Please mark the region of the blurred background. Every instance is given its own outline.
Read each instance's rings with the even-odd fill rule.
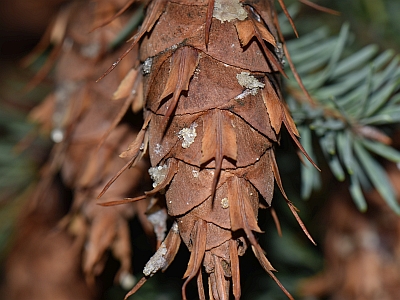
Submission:
[[[71,188],[64,186],[59,178],[52,184],[53,188],[46,191],[56,194],[52,199],[61,199],[61,202],[47,202],[35,215],[30,215],[34,191],[44,171],[43,164],[52,157],[49,133],[38,129],[38,125],[28,119],[28,114],[53,91],[57,77],[52,70],[30,89],[30,84],[52,54],[53,47],[45,47],[40,55],[28,64],[25,59],[34,49],[61,8],[68,7],[70,1],[50,0],[25,1],[21,0],[2,0],[0,4],[0,235],[0,284],[8,300],[37,299],[122,299],[127,291],[115,278],[122,261],[110,250],[105,250],[106,257],[102,262],[101,273],[95,275],[94,283],[90,283],[81,268],[82,249],[71,249],[71,237],[60,235],[54,228],[72,208]],[[283,136],[281,147],[277,150],[284,186],[289,197],[300,210],[300,215],[318,246],[313,246],[307,239],[277,192],[273,203],[280,220],[283,236],[279,237],[269,211],[261,211],[259,217],[260,227],[266,232],[260,236],[260,243],[267,253],[269,259],[278,271],[277,276],[297,299],[396,299],[400,292],[400,219],[373,188],[367,193],[368,211],[361,213],[347,190],[348,181],[339,182],[323,160],[317,160],[322,170],[320,188],[312,190],[306,200],[301,198],[302,183],[300,163],[289,140]],[[390,49],[400,54],[400,22],[398,22],[400,0],[313,0],[317,4],[338,11],[340,15],[327,14],[293,0],[286,3],[295,14],[295,22],[301,37],[319,28],[326,28],[330,36],[337,36],[346,22],[350,25],[351,40],[346,51],[351,53],[374,43],[381,52]],[[155,275],[132,299],[179,299],[182,277],[190,254],[182,248],[167,273]],[[285,299],[284,295],[263,271],[251,253],[247,253],[241,261],[243,299]],[[148,237],[138,210],[127,217],[133,254],[131,264],[134,277],[124,276],[126,280],[141,277],[141,271],[153,252],[155,242]],[[379,159],[387,171],[396,191],[400,186],[400,173],[395,164]],[[398,125],[393,123],[388,131],[395,148],[400,149]],[[192,283],[188,299],[196,299],[196,289]],[[48,280],[61,273],[64,280]],[[26,293],[14,293],[11,289],[26,290]],[[43,292],[34,294],[35,286]],[[125,1],[116,1],[120,7]],[[287,39],[294,38],[290,32]],[[53,234],[49,239],[48,231]]]

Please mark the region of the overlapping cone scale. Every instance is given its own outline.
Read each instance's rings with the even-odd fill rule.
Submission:
[[[191,253],[181,297],[186,300],[185,289],[188,281],[197,278],[200,299],[206,299],[201,272],[207,273],[210,299],[229,299],[230,295],[240,299],[240,273],[238,258],[250,246],[263,267],[290,299],[291,297],[272,273],[273,269],[257,241],[254,232],[262,232],[257,223],[258,207],[270,206],[272,199],[276,165],[273,147],[279,140],[279,133],[283,122],[296,135],[295,127],[276,89],[278,85],[269,81],[283,70],[275,51],[278,41],[272,0],[264,1],[215,0],[210,26],[206,25],[209,8],[209,1],[168,1],[154,0],[148,8],[157,7],[157,12],[148,11],[146,15],[157,16],[157,21],[152,20],[146,32],[133,42],[140,42],[140,58],[143,63],[145,111],[148,122],[145,129],[153,175],[159,171],[164,181],[154,183],[155,190],[164,192],[168,214],[176,220],[181,238]],[[163,270],[173,261],[168,259]]]
[[[46,129],[52,129],[51,136],[55,144],[42,171],[38,186],[32,198],[35,204],[30,204],[33,213],[41,216],[43,208],[58,224],[53,226],[53,221],[46,226],[46,235],[51,238],[56,230],[59,235],[74,238],[73,247],[66,247],[61,251],[55,250],[63,245],[46,246],[34,244],[42,250],[28,260],[33,262],[42,261],[51,266],[48,257],[51,252],[54,260],[58,260],[49,273],[39,264],[32,274],[38,277],[25,279],[30,291],[31,282],[39,278],[36,290],[41,290],[40,294],[32,293],[32,300],[49,291],[42,287],[43,282],[47,286],[53,282],[78,282],[81,272],[71,272],[70,279],[65,280],[64,269],[57,266],[65,265],[65,260],[59,259],[61,254],[68,257],[73,251],[76,259],[82,266],[82,274],[94,290],[96,278],[105,270],[107,258],[111,253],[121,264],[116,280],[120,280],[130,276],[132,257],[128,220],[135,216],[139,217],[145,231],[151,234],[153,229],[145,214],[147,203],[141,202],[129,207],[116,207],[107,209],[98,205],[97,197],[107,181],[126,163],[117,156],[137,134],[136,130],[126,123],[118,124],[133,100],[132,89],[139,81],[140,75],[132,66],[139,65],[137,46],[121,64],[120,68],[108,76],[99,84],[94,84],[97,78],[123,50],[107,51],[130,20],[127,15],[122,16],[112,26],[99,28],[91,34],[88,33],[106,18],[115,14],[120,7],[120,1],[99,0],[94,3],[90,1],[71,1],[60,9],[52,24],[50,41],[54,46],[52,52],[57,49],[56,56],[50,55],[49,61],[53,59],[57,61],[54,71],[54,80],[55,90],[44,102],[34,110],[31,116]],[[141,193],[149,180],[143,180],[142,174],[148,170],[147,161],[142,161],[129,171],[121,175],[118,181],[113,184],[101,200],[105,202],[123,199],[137,193]],[[60,220],[60,213],[52,211],[52,203],[56,200],[60,202],[59,207],[66,215]],[[30,222],[23,225],[33,231],[37,228]],[[52,190],[60,190],[60,196],[56,197]],[[57,285],[59,292],[66,289]],[[24,241],[29,245],[32,239]],[[120,84],[125,76],[124,84]]]

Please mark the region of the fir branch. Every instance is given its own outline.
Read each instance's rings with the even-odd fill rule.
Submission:
[[[314,101],[313,105],[308,104],[291,73],[287,82],[287,102],[302,136],[303,147],[310,153],[313,144],[312,137],[316,138],[325,159],[335,177],[340,181],[349,180],[349,190],[358,208],[363,211],[367,208],[362,191],[370,185],[374,186],[388,204],[396,213],[400,215],[400,206],[397,202],[395,194],[382,165],[378,163],[377,156],[396,163],[400,163],[400,152],[389,145],[391,140],[384,131],[400,122],[400,56],[389,50],[378,53],[378,46],[370,45],[358,51],[347,55],[351,38],[349,27],[346,23],[337,37],[331,37],[324,28],[318,29],[297,40],[288,41],[288,46],[297,69]],[[307,198],[320,184],[320,175],[306,164],[302,168],[302,197]]]

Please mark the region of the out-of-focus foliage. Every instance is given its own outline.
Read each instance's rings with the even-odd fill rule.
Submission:
[[[400,153],[389,146],[390,140],[377,126],[388,126],[400,122],[400,69],[399,58],[391,49],[380,53],[377,45],[370,45],[350,55],[345,55],[346,45],[350,39],[349,27],[346,23],[337,37],[330,37],[324,28],[318,29],[288,43],[292,58],[305,85],[314,100],[310,103],[296,89],[296,83],[293,78],[288,82],[289,96],[287,100],[299,129],[304,147],[313,158],[315,151],[311,136],[313,132],[316,136],[321,150],[332,172],[339,181],[344,181],[348,176],[350,183],[350,191],[359,209],[364,211],[367,207],[362,191],[361,184],[366,190],[372,186],[376,188],[394,211],[400,213],[395,194],[383,169],[369,151],[396,163],[400,163]],[[308,162],[302,168],[302,195],[305,199],[310,196],[312,189],[321,186],[319,173]]]
[[[312,2],[325,7],[336,10],[341,14],[338,16],[329,15],[318,11],[305,5],[301,5],[299,15],[297,19],[296,24],[303,34],[307,32],[311,32],[315,28],[327,26],[334,32],[339,32],[343,23],[349,22],[352,31],[356,36],[356,42],[353,46],[355,48],[373,43],[377,43],[386,49],[392,48],[398,51],[400,48],[400,24],[398,21],[398,12],[400,9],[400,2],[396,0],[376,0],[372,1],[368,0],[338,0],[334,1],[328,0],[313,0]],[[291,4],[298,4],[299,0],[287,0],[286,3]]]
[[[3,68],[0,77],[0,192],[0,260],[4,254],[4,251],[7,249],[8,241],[13,231],[13,227],[25,198],[23,194],[31,185],[37,174],[38,168],[46,154],[46,143],[42,141],[38,143],[32,137],[34,126],[26,119],[26,115],[30,109],[41,100],[48,91],[48,88],[44,85],[29,93],[24,91],[24,87],[33,73],[29,73],[19,70],[16,66],[5,61],[2,64]]]

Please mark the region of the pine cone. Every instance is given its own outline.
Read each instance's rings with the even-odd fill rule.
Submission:
[[[196,276],[200,299],[205,299],[202,270],[203,266],[208,278],[210,299],[228,299],[232,284],[234,299],[239,299],[241,294],[238,256],[243,255],[249,245],[265,270],[278,284],[288,297],[292,298],[273,274],[274,269],[265,256],[253,232],[262,232],[257,224],[258,208],[271,206],[274,179],[282,189],[273,149],[278,142],[282,122],[296,141],[297,130],[280,96],[278,73],[283,72],[279,54],[278,31],[275,26],[277,20],[272,1],[177,1],[155,0],[149,3],[146,17],[140,30],[133,38],[132,48],[140,40],[140,57],[143,76],[143,92],[145,103],[144,116],[145,122],[137,138],[121,156],[128,156],[134,162],[148,150],[152,167],[148,170],[154,182],[152,190],[147,195],[164,194],[168,213],[176,222],[164,242],[146,266],[144,272],[145,276],[126,297],[132,294],[151,276],[160,269],[165,270],[173,260],[180,243],[177,237],[178,232],[191,253],[181,296],[186,300],[185,289],[188,282]],[[289,206],[295,214],[294,206],[288,201]],[[114,64],[105,74],[115,68]]]
[[[128,16],[124,15],[107,26],[88,33],[93,29],[114,15],[121,7],[120,1],[98,1],[94,3],[90,1],[75,1],[60,11],[50,31],[56,52],[55,92],[31,113],[31,118],[40,123],[45,130],[51,129],[51,136],[55,144],[49,159],[42,172],[42,177],[35,195],[36,202],[33,209],[39,211],[52,199],[48,198],[51,182],[60,175],[62,184],[72,192],[71,207],[67,215],[57,223],[57,227],[65,229],[65,236],[73,237],[78,248],[71,248],[78,263],[82,262],[82,267],[87,282],[93,286],[96,277],[102,274],[109,250],[121,264],[117,279],[122,280],[131,273],[131,244],[128,223],[134,216],[138,216],[145,230],[149,235],[154,236],[152,224],[146,218],[147,201],[128,207],[107,208],[98,205],[97,197],[105,185],[127,162],[117,156],[136,137],[137,131],[133,125],[126,122],[117,125],[133,100],[133,96],[126,100],[121,96],[120,83],[137,61],[137,49],[131,52],[122,64],[122,68],[110,75],[99,84],[95,82],[102,72],[112,63],[114,56],[122,53],[123,49],[113,52],[110,47],[129,21]],[[130,170],[124,173],[102,198],[104,202],[122,199],[139,193],[146,189],[150,181],[148,176],[142,176],[147,173],[148,163],[143,161]],[[119,95],[113,95],[117,90]],[[54,273],[54,279],[59,275]],[[50,225],[48,230],[54,229]],[[22,227],[30,225],[26,223]]]

